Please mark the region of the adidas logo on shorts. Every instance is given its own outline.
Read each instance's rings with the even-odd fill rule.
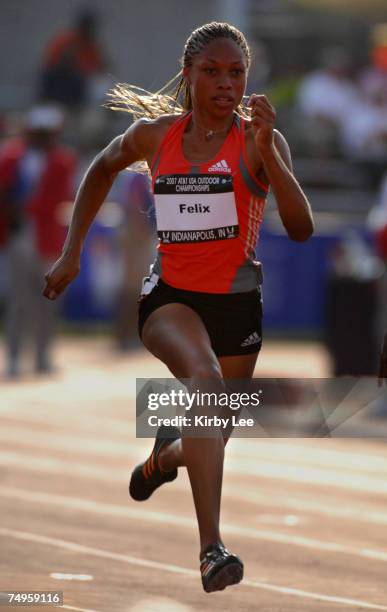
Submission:
[[[222,160],[216,163],[210,167],[208,168],[208,172],[222,172],[231,173],[231,169],[230,169],[226,160],[222,159]]]
[[[260,343],[261,339],[257,332],[255,332],[251,334],[239,345],[242,347],[246,347],[252,345]]]

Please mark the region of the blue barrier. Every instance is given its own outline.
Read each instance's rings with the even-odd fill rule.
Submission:
[[[264,282],[263,287],[264,313],[264,325],[267,330],[321,332],[324,327],[326,292],[329,269],[329,254],[336,243],[342,238],[343,230],[331,235],[315,235],[306,243],[291,242],[286,235],[274,233],[263,227],[261,231],[256,257],[263,263]],[[87,238],[81,260],[81,271],[78,277],[66,291],[63,309],[65,318],[74,321],[109,321],[113,315],[115,296],[115,265],[119,270],[119,257],[115,250],[115,235],[112,229],[94,224]],[[96,259],[96,244],[100,244],[103,257]],[[366,236],[364,228],[356,227],[364,236]],[[102,271],[107,262],[108,268]],[[109,281],[109,268],[111,277]]]
[[[264,312],[264,324],[266,329],[293,330],[321,330],[324,320],[325,297],[328,268],[329,253],[339,236],[315,236],[305,243],[291,242],[287,236],[273,234],[266,230],[262,229],[256,256],[263,264],[264,281],[263,286]]]

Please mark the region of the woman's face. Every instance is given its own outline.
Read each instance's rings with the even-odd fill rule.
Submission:
[[[228,38],[219,38],[208,44],[201,53],[194,57],[192,66],[184,69],[184,74],[190,86],[193,108],[217,118],[226,117],[234,111],[240,103],[246,88],[247,70],[247,61],[243,51],[236,42]]]

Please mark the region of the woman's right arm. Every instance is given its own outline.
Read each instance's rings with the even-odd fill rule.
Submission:
[[[61,256],[45,276],[46,284],[42,294],[49,299],[56,299],[79,273],[81,250],[88,231],[94,219],[106,197],[118,173],[136,161],[148,158],[154,145],[155,130],[156,126],[150,122],[140,120],[133,124],[124,134],[117,137],[100,153],[96,156],[87,171],[78,190],[76,197],[70,225]]]

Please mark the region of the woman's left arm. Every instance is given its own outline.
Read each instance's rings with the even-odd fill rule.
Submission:
[[[276,113],[266,96],[253,94],[250,98],[249,105],[252,110],[252,123],[255,145],[263,164],[263,169],[270,184],[276,199],[281,220],[290,238],[296,241],[304,241],[310,238],[314,230],[314,225],[311,207],[308,200],[293,173],[290,149],[283,135],[274,128]]]

